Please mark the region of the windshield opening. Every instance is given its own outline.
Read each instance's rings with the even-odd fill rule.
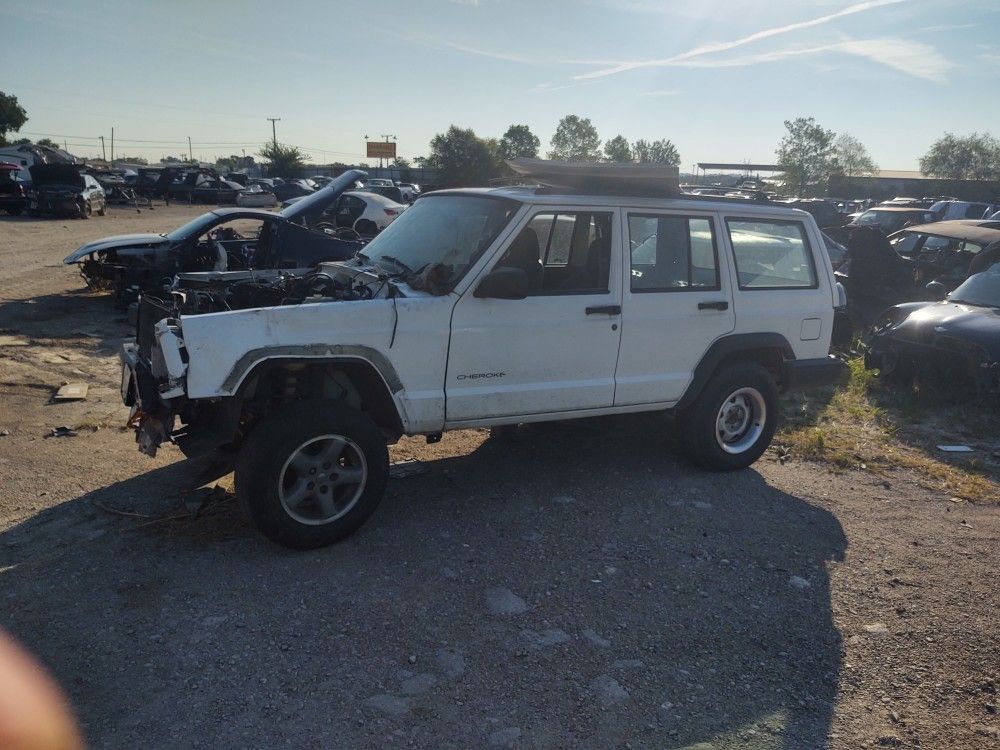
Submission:
[[[211,224],[218,220],[218,215],[213,212],[209,212],[198,217],[164,235],[172,242],[183,240],[190,237],[199,235]]]
[[[516,201],[482,196],[456,195],[424,196],[406,210],[364,248],[362,256],[391,273],[416,273],[429,266],[444,265],[441,277],[447,279],[447,286],[453,287],[505,227],[519,207]]]

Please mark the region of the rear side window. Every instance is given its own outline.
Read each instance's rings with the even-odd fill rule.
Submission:
[[[674,216],[629,214],[629,239],[631,263],[630,286],[632,292],[657,292],[720,289],[714,234],[711,221],[707,218]]]
[[[817,276],[804,227],[800,222],[765,219],[727,219],[726,222],[735,260],[740,289],[804,289],[817,287]]]

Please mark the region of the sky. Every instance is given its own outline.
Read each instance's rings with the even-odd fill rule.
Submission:
[[[381,0],[290,0],[280,3],[191,0],[3,0],[5,42],[0,49],[0,90],[15,94],[30,116],[19,137],[52,137],[80,156],[101,156],[100,134],[108,141],[114,127],[116,154],[151,158],[186,154],[189,136],[195,157],[207,161],[230,154],[255,153],[273,132],[268,117],[277,117],[277,140],[302,148],[314,162],[363,162],[365,137],[396,136],[400,156],[425,156],[430,139],[453,124],[499,138],[510,124],[527,124],[541,138],[543,154],[560,118],[570,113],[591,119],[602,138],[671,139],[681,152],[683,170],[700,161],[772,162],[787,119],[813,116],[823,127],[859,137],[882,169],[917,169],[919,158],[943,132],[1000,131],[1000,0]]]

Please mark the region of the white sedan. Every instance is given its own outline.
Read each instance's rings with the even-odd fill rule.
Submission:
[[[236,205],[242,207],[273,207],[277,205],[278,201],[274,193],[263,186],[259,184],[251,184],[237,194],[236,201]]]
[[[378,194],[364,191],[349,191],[341,195],[334,206],[326,210],[322,221],[334,224],[338,228],[352,229],[364,237],[371,237],[386,227],[408,207]],[[281,206],[286,207],[301,199],[294,198],[284,202]]]

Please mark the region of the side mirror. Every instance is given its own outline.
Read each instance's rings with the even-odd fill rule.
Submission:
[[[936,301],[944,300],[948,293],[946,286],[941,282],[936,280],[928,283],[925,287],[926,290],[930,299]]]
[[[522,269],[511,267],[497,267],[480,282],[473,295],[478,298],[489,298],[515,300],[527,298],[528,286],[528,280],[526,272]]]

